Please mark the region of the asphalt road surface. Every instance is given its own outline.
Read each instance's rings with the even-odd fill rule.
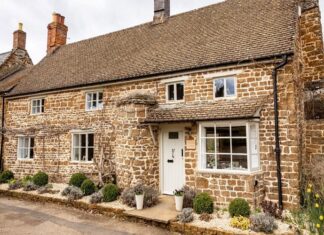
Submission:
[[[131,234],[150,235],[167,235],[174,234],[162,229],[139,223],[133,223],[99,215],[94,215],[71,208],[50,204],[43,204],[0,197],[0,235],[28,235],[32,234],[41,235],[99,235],[103,234],[108,235],[127,235]]]

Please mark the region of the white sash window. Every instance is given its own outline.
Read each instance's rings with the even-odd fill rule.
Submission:
[[[199,133],[200,141],[200,169],[203,170],[218,172],[247,172],[256,171],[260,169],[259,150],[258,123],[254,122],[218,122],[214,123],[204,123],[200,124]]]

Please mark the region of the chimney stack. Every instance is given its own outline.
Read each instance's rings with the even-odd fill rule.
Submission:
[[[18,30],[13,33],[13,49],[20,49],[25,50],[26,46],[26,34],[23,30],[23,24],[21,23],[19,23]]]
[[[52,16],[52,21],[48,26],[48,35],[47,50],[47,54],[51,53],[52,52],[58,47],[66,44],[67,38],[68,27],[64,24],[65,17],[57,13],[53,13]]]
[[[154,0],[154,15],[153,24],[157,24],[165,22],[170,16],[170,0]]]

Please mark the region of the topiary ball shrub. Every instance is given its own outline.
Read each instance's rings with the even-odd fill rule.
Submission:
[[[72,175],[70,179],[69,184],[70,185],[80,188],[82,184],[87,178],[83,173],[76,173]]]
[[[33,176],[33,180],[32,180],[34,184],[41,187],[42,186],[44,186],[48,184],[48,175],[46,173],[42,172],[39,172]]]
[[[239,198],[237,198],[232,201],[231,202],[229,206],[229,212],[231,216],[231,217],[240,216],[247,217],[249,216],[251,211],[250,212],[250,207],[248,203],[245,199]]]
[[[194,211],[198,214],[206,213],[211,214],[213,213],[214,209],[214,203],[212,198],[211,197],[208,193],[198,193],[194,199],[193,204]]]
[[[117,200],[118,194],[119,196],[119,191],[117,186],[113,184],[107,184],[102,190],[103,197],[103,201],[106,202],[111,202]]]
[[[3,171],[0,175],[0,183],[7,183],[11,180],[14,179],[14,173],[12,171],[6,170],[7,171]]]
[[[87,180],[84,180],[81,186],[81,190],[85,196],[86,196],[93,194],[96,190],[96,186],[95,186],[94,182],[89,179],[85,179]]]

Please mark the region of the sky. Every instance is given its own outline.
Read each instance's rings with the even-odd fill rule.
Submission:
[[[68,37],[68,43],[82,40],[144,23],[152,20],[153,16],[154,0],[57,0],[0,0],[0,53],[12,50],[12,34],[18,27],[19,22],[24,23],[24,30],[27,34],[27,49],[35,64],[46,54],[47,34],[47,26],[50,22],[52,13],[57,12],[66,17],[66,24],[69,28]],[[222,0],[171,0],[171,15],[177,14],[219,2]],[[321,11],[324,12],[324,0],[320,0],[321,7]],[[324,26],[324,14],[321,22]]]

